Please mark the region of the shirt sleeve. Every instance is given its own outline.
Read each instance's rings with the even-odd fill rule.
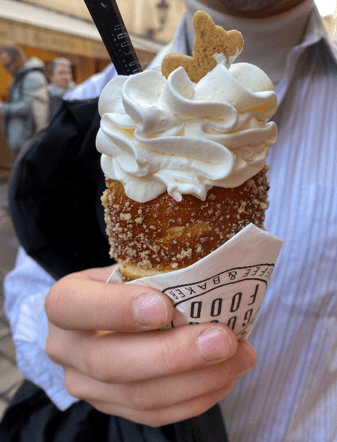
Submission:
[[[52,361],[45,352],[46,340],[48,332],[48,321],[44,306],[44,302],[48,292],[55,280],[47,273],[32,259],[27,255],[23,249],[19,248],[15,266],[13,270],[5,276],[4,283],[5,300],[4,305],[5,314],[9,320],[13,339],[16,349],[16,355],[18,368],[25,377],[43,389],[58,408],[64,410],[78,400],[69,395],[65,387],[63,368]]]
[[[109,64],[103,71],[90,77],[89,79],[85,81],[66,93],[63,98],[66,100],[79,100],[97,98],[101,93],[106,84],[113,78],[117,75],[116,70],[112,64]]]

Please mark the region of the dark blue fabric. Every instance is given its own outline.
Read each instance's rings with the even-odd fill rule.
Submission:
[[[101,413],[83,401],[79,401],[62,413],[50,400],[44,391],[29,381],[25,381],[23,385],[6,411],[0,424],[0,442],[7,442],[228,442],[222,422],[220,412],[217,406],[198,417],[159,428],[154,428],[134,423],[123,418],[108,415]]]
[[[12,403],[5,413],[0,425],[0,442],[7,442],[172,442],[176,441],[174,427],[153,428],[140,425],[122,418],[106,415],[97,411],[84,401],[79,401],[62,413],[49,399],[44,391],[29,381],[25,381]]]
[[[89,268],[106,266],[115,263],[109,256],[109,246],[104,223],[103,209],[100,198],[105,187],[104,176],[100,167],[100,156],[95,147],[95,140],[99,126],[99,118],[96,99],[83,102],[73,102],[65,103],[47,129],[37,134],[25,154],[18,159],[11,177],[9,197],[10,211],[14,226],[21,244],[26,251],[36,262],[56,279],[73,272]]]

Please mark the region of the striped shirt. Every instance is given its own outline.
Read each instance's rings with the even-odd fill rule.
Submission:
[[[302,44],[292,50],[288,57],[285,75],[277,87],[279,107],[274,119],[278,126],[279,136],[277,144],[271,149],[269,157],[270,207],[267,212],[266,229],[285,240],[282,248],[255,327],[249,340],[256,349],[258,356],[257,365],[248,375],[237,381],[235,390],[223,401],[222,407],[231,442],[300,442],[337,442],[337,215],[337,70],[335,50],[329,43],[318,15],[314,12],[310,19],[309,30]]]
[[[318,11],[314,7],[302,43],[292,49],[288,55],[284,76],[277,86],[279,106],[275,119],[279,130],[278,142],[271,150],[268,159],[270,167],[270,207],[267,212],[266,229],[285,241],[254,329],[249,339],[258,353],[258,363],[252,371],[236,382],[235,388],[221,404],[231,442],[337,442],[337,128],[337,54],[326,33]],[[49,360],[44,351],[47,331],[47,320],[43,307],[44,297],[54,281],[20,249],[15,269],[5,279],[5,309],[10,321],[17,352],[18,365],[24,375],[43,388],[60,409],[65,409],[75,401],[65,390],[62,368]],[[116,74],[111,66],[101,75],[85,83],[86,97],[98,95],[108,79]],[[177,31],[176,38],[167,51],[186,52],[185,25],[183,21]],[[76,88],[68,98],[81,98],[81,89]]]

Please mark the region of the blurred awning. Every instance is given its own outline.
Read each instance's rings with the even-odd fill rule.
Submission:
[[[98,58],[109,58],[96,27],[90,20],[82,19],[70,16],[59,12],[46,9],[39,6],[18,1],[12,0],[0,0],[0,38],[1,44],[20,44],[43,49]],[[131,39],[135,48],[136,49],[154,53],[158,52],[163,46],[162,44],[148,39],[137,36],[131,34]]]

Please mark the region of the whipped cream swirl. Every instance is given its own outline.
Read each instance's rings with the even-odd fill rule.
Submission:
[[[167,80],[162,75],[159,67],[129,77],[121,76],[112,79],[103,90],[99,100],[101,123],[96,142],[98,151],[102,153],[101,162],[102,170],[106,176],[123,184],[127,197],[141,203],[154,199],[165,191],[177,201],[181,200],[183,194],[191,194],[205,201],[208,190],[215,186],[230,188],[239,186],[256,174],[265,166],[269,148],[277,139],[276,123],[267,121],[276,113],[277,101],[272,82],[265,73],[256,66],[246,63],[237,63],[228,68],[220,58],[216,67],[197,83],[191,82],[185,70],[181,67],[172,72]]]

